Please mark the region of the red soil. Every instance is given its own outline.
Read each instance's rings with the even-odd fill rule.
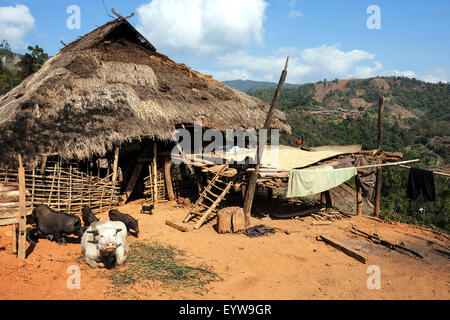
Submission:
[[[218,234],[213,228],[214,222],[204,225],[200,230],[184,233],[165,225],[165,220],[182,221],[188,209],[179,207],[174,203],[159,204],[151,216],[139,214],[142,201],[135,201],[118,209],[139,219],[141,233],[139,241],[157,241],[166,245],[172,245],[186,251],[188,263],[197,265],[204,262],[211,266],[224,280],[211,283],[202,296],[191,290],[172,291],[157,282],[142,283],[118,293],[104,275],[112,271],[101,269],[90,269],[82,259],[79,243],[68,243],[65,247],[46,240],[40,240],[37,246],[25,261],[20,261],[12,254],[11,237],[12,227],[0,227],[0,299],[81,299],[85,300],[102,299],[268,299],[449,299],[449,258],[437,252],[433,248],[448,250],[449,242],[447,238],[403,224],[390,224],[362,217],[336,221],[332,225],[322,226],[311,225],[313,219],[308,217],[303,220],[272,220],[268,217],[260,219],[253,218],[253,224],[261,224],[300,232],[292,232],[288,235],[281,232],[266,237],[250,238],[243,234]],[[403,240],[405,245],[419,252],[425,257],[420,261],[399,253],[371,243],[348,232],[352,224],[373,233],[377,231],[380,236],[392,242]],[[368,257],[368,264],[363,264],[315,238],[318,234],[327,234],[355,248]],[[381,268],[381,290],[368,290],[367,285],[367,267],[375,264]],[[66,272],[69,265],[78,265],[81,270],[81,289],[67,289],[66,282],[71,275]],[[108,219],[106,213],[98,216],[104,220]],[[131,243],[137,240],[133,237],[127,237]]]

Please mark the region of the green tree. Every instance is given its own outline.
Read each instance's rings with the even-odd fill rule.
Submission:
[[[43,51],[45,50],[36,45],[35,47],[27,46],[30,53],[26,53],[18,64],[21,70],[19,71],[18,76],[22,79],[26,78],[40,69],[45,62],[46,62],[48,58],[48,54]]]

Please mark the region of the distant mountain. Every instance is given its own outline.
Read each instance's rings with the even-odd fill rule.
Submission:
[[[372,150],[377,148],[378,101],[381,91],[385,97],[383,144],[383,150],[403,153],[403,160],[421,159],[411,166],[445,172],[450,172],[450,84],[425,82],[414,79],[399,77],[376,77],[378,78],[325,81],[306,84],[293,88],[283,88],[278,101],[277,108],[285,112],[292,131],[292,135],[280,134],[280,143],[295,146],[297,139],[303,135],[305,146],[341,145],[362,144],[364,150]],[[426,203],[421,196],[416,200],[410,200],[405,197],[409,171],[403,168],[388,167],[383,169],[381,211],[380,217],[410,223],[422,225],[423,218],[419,213],[420,208],[426,208],[428,223],[450,234],[450,180],[445,177],[434,175],[437,197],[437,202]],[[252,90],[247,93],[269,103],[273,98],[275,88]]]
[[[267,89],[276,88],[278,84],[273,82],[256,81],[248,80],[233,80],[229,81],[223,81],[224,84],[231,87],[246,93],[250,91],[252,91],[262,89]],[[287,83],[283,86],[286,88],[295,88],[301,85],[296,84],[293,84]]]
[[[0,62],[3,67],[13,72],[17,72],[19,69],[16,64],[21,60],[22,56],[22,55],[14,53],[10,51],[0,48]]]

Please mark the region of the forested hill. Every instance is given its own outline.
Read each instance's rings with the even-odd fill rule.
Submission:
[[[259,89],[276,88],[278,84],[273,82],[256,81],[248,80],[234,80],[230,81],[223,81],[226,85],[244,92],[247,93],[247,92]],[[286,83],[284,87],[287,88],[295,88],[300,86],[301,85],[295,84]]]
[[[325,81],[312,84],[305,84],[295,88],[287,88],[282,91],[277,107],[285,112],[292,129],[292,136],[281,134],[281,144],[295,145],[297,138],[304,134],[306,146],[361,144],[365,150],[376,149],[377,143],[378,100],[381,91],[385,97],[385,112],[383,149],[387,151],[402,151],[406,160],[419,158],[421,161],[413,166],[448,172],[450,168],[450,84],[433,84],[407,78],[386,77],[380,78]],[[436,227],[449,233],[450,229],[449,215],[450,207],[450,178],[435,175],[437,202],[425,202],[422,196],[417,200],[410,200],[405,197],[409,170],[391,167],[383,170],[381,209],[381,217],[409,223]],[[259,89],[248,93],[270,103],[274,94],[275,89]],[[424,208],[427,213],[425,221],[420,213],[419,208]]]
[[[292,136],[282,135],[282,143],[294,145],[297,138],[303,133],[307,145],[314,146],[333,144],[362,144],[364,149],[375,149],[377,141],[377,115],[379,94],[383,92],[385,98],[384,149],[388,151],[403,151],[408,158],[421,158],[423,165],[445,167],[449,165],[450,153],[450,85],[427,83],[413,79],[396,77],[324,81],[312,84],[305,84],[295,88],[286,88],[282,91],[277,107],[286,112],[292,131]],[[268,102],[272,100],[274,92],[272,88],[249,91],[249,94]]]

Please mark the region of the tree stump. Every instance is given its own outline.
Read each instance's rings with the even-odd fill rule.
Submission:
[[[245,230],[245,216],[242,208],[238,207],[229,207],[222,209],[218,212],[217,229],[218,233],[232,233],[230,232],[236,233]]]
[[[218,213],[217,227],[218,233],[231,233],[232,231],[232,223],[231,218],[232,220],[233,211],[230,211],[229,208],[221,209]]]
[[[233,213],[232,220],[233,233],[236,233],[242,231],[246,229],[245,221],[245,217],[244,212],[242,208],[237,208],[235,212]]]

